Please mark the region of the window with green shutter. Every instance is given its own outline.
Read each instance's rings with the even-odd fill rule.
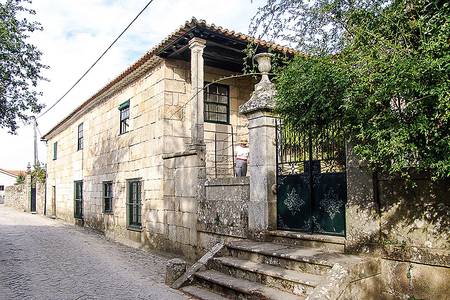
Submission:
[[[127,209],[127,223],[129,228],[134,229],[140,229],[142,224],[141,223],[141,191],[142,193],[141,184],[141,180],[129,180],[128,183]]]
[[[78,135],[77,146],[77,150],[82,150],[84,145],[83,130],[83,123],[82,123],[78,125]]]
[[[83,181],[75,181],[74,184],[74,217],[78,219],[83,219]]]
[[[112,213],[113,211],[113,205],[112,201],[113,197],[112,188],[112,182],[103,182],[103,197],[104,209],[104,213]]]
[[[54,142],[53,145],[53,160],[56,160],[57,158],[57,142]]]
[[[120,134],[124,134],[124,133],[128,132],[129,128],[130,108],[130,102],[131,101],[127,100],[119,106],[120,116]]]

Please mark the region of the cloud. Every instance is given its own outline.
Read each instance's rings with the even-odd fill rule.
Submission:
[[[44,31],[32,34],[31,40],[43,53],[43,62],[51,67],[43,73],[51,81],[41,83],[40,88],[44,94],[40,100],[49,106],[65,93],[68,89],[96,59],[144,6],[148,0],[35,0],[31,6],[37,11],[36,18],[44,26]],[[155,0],[100,62],[71,93],[52,110],[38,121],[41,133],[45,133],[134,61],[193,16],[236,31],[247,32],[249,20],[263,0]],[[0,130],[0,138],[3,144],[0,150],[0,167],[25,169],[27,163],[33,161],[33,135],[31,126],[25,126],[18,131],[18,135],[12,137],[4,130]],[[40,142],[39,157],[42,162],[46,159],[46,146]]]

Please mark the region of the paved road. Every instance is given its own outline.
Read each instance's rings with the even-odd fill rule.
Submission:
[[[157,254],[127,247],[107,240],[99,234],[40,216],[19,212],[0,204],[0,300],[19,299],[138,299],[188,299],[183,294],[164,285],[164,277],[165,265],[168,258]]]

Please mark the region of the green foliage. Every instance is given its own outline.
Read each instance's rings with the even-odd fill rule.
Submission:
[[[46,179],[46,169],[38,165],[37,166],[36,165],[31,173],[33,183],[39,182],[40,183],[45,183]]]
[[[15,185],[16,184],[17,185],[26,183],[25,182],[25,174],[21,173],[17,176],[16,181]]]
[[[29,113],[38,113],[44,106],[38,103],[38,97],[41,93],[35,90],[39,81],[44,79],[40,74],[42,68],[47,68],[40,61],[42,53],[33,45],[28,42],[29,34],[37,30],[42,30],[39,23],[24,18],[25,15],[35,15],[34,11],[23,6],[21,2],[31,3],[31,0],[6,0],[6,2],[0,4],[0,128],[7,128],[9,132],[14,133],[18,127],[17,122],[17,118],[26,121]]]
[[[354,147],[354,151],[374,169],[394,174],[399,174],[407,178],[412,170],[430,172],[434,179],[450,176],[450,50],[448,39],[450,35],[449,4],[443,1],[399,0],[384,5],[379,4],[375,7],[357,7],[340,11],[340,21],[344,32],[340,37],[342,47],[338,54],[325,54],[307,57],[297,57],[283,70],[277,74],[278,111],[285,120],[300,130],[319,129],[327,124],[340,123]],[[327,7],[322,11],[327,14]]]

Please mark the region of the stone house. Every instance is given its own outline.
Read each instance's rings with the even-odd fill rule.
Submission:
[[[418,189],[409,190],[398,180],[370,172],[352,153],[351,148],[333,126],[320,139],[290,130],[273,113],[275,90],[267,75],[270,70],[269,50],[292,58],[296,51],[192,19],[187,22],[81,105],[43,137],[47,142],[47,211],[59,218],[102,231],[107,237],[132,246],[161,249],[180,253],[192,261],[207,253],[209,270],[193,270],[196,285],[185,287],[186,292],[207,300],[211,294],[203,289],[206,285],[216,293],[273,299],[276,295],[289,299],[339,299],[422,298],[444,299],[450,287],[448,229],[449,181],[432,182],[426,177],[417,177]],[[241,136],[248,136],[250,144],[249,177],[233,177],[233,146]],[[242,75],[245,49],[249,42],[256,44],[260,54],[256,56],[263,77],[256,85],[253,77]]]
[[[47,170],[48,212],[70,222],[76,221],[105,232],[108,237],[127,243],[158,246],[161,242],[172,249],[178,249],[192,258],[196,256],[197,234],[197,218],[196,187],[191,184],[193,179],[202,178],[201,173],[208,177],[232,176],[232,145],[240,137],[247,135],[247,120],[245,116],[238,114],[238,107],[249,99],[254,85],[254,79],[250,76],[231,78],[210,85],[203,91],[204,84],[211,83],[221,78],[242,74],[244,56],[243,51],[249,42],[255,42],[263,52],[270,48],[282,54],[293,55],[293,50],[262,41],[192,19],[166,38],[80,106],[43,136],[48,145]]]

